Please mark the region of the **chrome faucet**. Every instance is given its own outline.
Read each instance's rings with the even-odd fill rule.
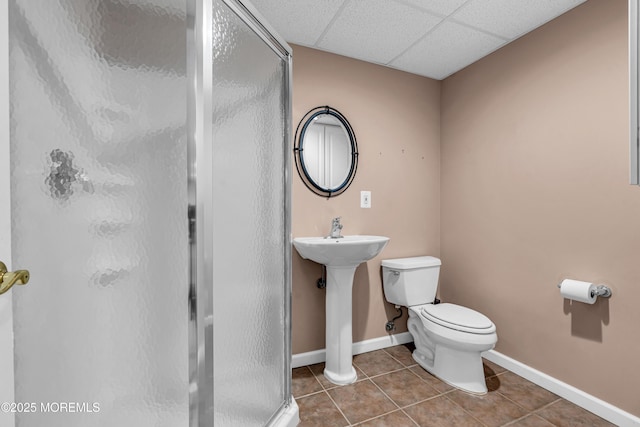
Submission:
[[[335,239],[344,237],[341,235],[341,231],[343,227],[344,226],[340,223],[341,217],[337,217],[332,219],[331,231],[329,236],[326,237],[329,238]]]

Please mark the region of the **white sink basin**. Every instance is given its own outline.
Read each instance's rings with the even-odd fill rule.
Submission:
[[[303,258],[308,259],[327,266],[336,267],[356,266],[377,256],[387,244],[390,238],[382,236],[360,235],[353,235],[340,238],[308,237],[294,238],[293,243],[297,251]]]

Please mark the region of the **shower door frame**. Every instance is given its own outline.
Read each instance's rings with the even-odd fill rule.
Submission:
[[[10,182],[10,161],[9,156],[10,152],[9,109],[9,53],[8,2],[3,0],[0,3],[0,139],[0,200],[4,201],[0,205],[0,259],[6,263],[9,269],[12,269],[11,257]],[[14,402],[14,376],[12,302],[11,290],[0,297],[0,402]],[[13,427],[15,420],[12,414],[0,413],[1,417],[7,417],[9,421],[9,427]]]
[[[213,411],[213,326],[205,319],[214,319],[212,291],[207,285],[213,284],[212,250],[213,244],[212,222],[213,204],[212,196],[213,162],[212,140],[213,130],[211,121],[213,108],[213,4],[213,0],[187,0],[187,50],[188,112],[187,116],[188,138],[189,190],[190,220],[197,231],[193,234],[202,240],[198,244],[192,239],[191,256],[191,330],[197,341],[190,346],[191,407],[190,411],[191,427],[213,425]],[[232,11],[282,60],[286,61],[284,81],[285,85],[284,162],[285,167],[283,181],[285,206],[283,206],[285,231],[284,258],[284,317],[283,321],[285,366],[283,366],[284,400],[267,424],[276,424],[280,418],[297,411],[291,392],[291,295],[292,291],[291,264],[291,217],[292,83],[292,49],[275,31],[248,1],[234,0],[220,0]]]

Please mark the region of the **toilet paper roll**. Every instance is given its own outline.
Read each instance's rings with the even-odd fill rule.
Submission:
[[[561,295],[565,298],[589,304],[594,304],[597,298],[595,292],[597,287],[593,283],[569,279],[566,279],[561,282],[560,289]]]

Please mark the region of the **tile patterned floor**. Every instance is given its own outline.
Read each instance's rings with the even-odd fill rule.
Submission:
[[[359,426],[420,427],[506,426],[523,427],[583,426],[593,427],[614,425],[489,361],[484,361],[485,375],[489,392],[484,396],[474,396],[460,391],[437,379],[417,365],[411,355],[413,344],[406,344],[354,356],[354,365],[358,374],[358,381],[348,386],[337,386],[327,381],[323,375],[324,363],[293,369],[293,394],[300,408],[301,427]]]

